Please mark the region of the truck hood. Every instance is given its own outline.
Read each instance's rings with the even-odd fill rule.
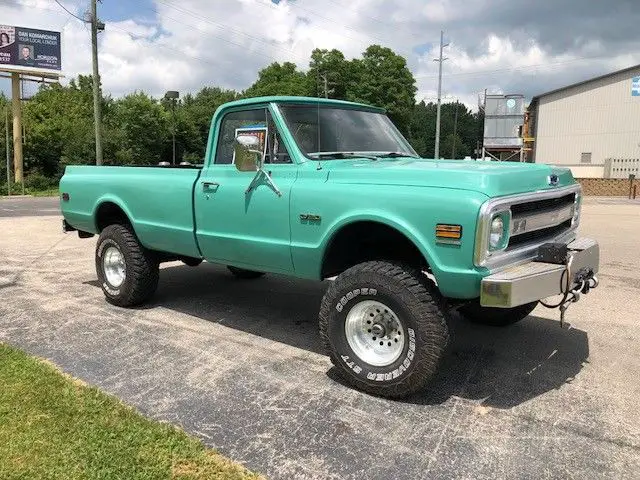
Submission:
[[[458,160],[435,160],[411,158],[394,158],[376,160],[360,159],[322,161],[322,167],[328,170],[328,181],[333,183],[412,186],[421,186],[467,190],[481,193],[493,197],[548,189],[575,184],[573,177],[569,169],[540,164],[513,162],[498,162]],[[550,177],[553,173],[558,176],[558,183],[554,186],[550,185]]]

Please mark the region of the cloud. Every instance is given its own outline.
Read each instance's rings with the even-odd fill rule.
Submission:
[[[315,48],[338,48],[349,58],[360,55],[369,44],[378,43],[390,47],[406,57],[417,80],[418,98],[434,99],[437,88],[437,63],[432,61],[438,54],[440,30],[444,30],[449,46],[444,50],[448,60],[444,63],[443,92],[449,98],[458,98],[470,105],[476,104],[478,92],[523,93],[526,97],[640,62],[640,36],[637,32],[640,16],[635,0],[539,2],[515,2],[511,0],[356,0],[230,0],[213,2],[209,0],[149,0],[136,3],[137,12],[128,19],[106,22],[106,29],[100,36],[100,64],[104,90],[116,97],[140,89],[159,96],[167,90],[196,91],[205,86],[245,89],[254,81],[258,70],[275,61],[291,61],[306,69],[310,52]],[[68,77],[91,72],[90,38],[87,26],[67,14],[50,0],[13,0],[1,3],[0,12],[3,23],[23,25],[28,18],[29,26],[64,31],[63,68]],[[87,0],[64,0],[65,6],[82,17]],[[100,12],[106,12],[110,6],[101,3]]]

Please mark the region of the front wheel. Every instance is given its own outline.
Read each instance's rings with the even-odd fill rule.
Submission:
[[[465,305],[459,309],[459,313],[471,322],[486,325],[498,327],[504,327],[515,323],[525,318],[534,310],[538,303],[537,301],[511,308],[482,307],[477,300]]]
[[[108,225],[101,233],[96,246],[95,262],[98,279],[107,301],[112,304],[123,307],[128,307],[138,305],[144,302],[152,296],[157,288],[159,277],[159,264],[153,253],[143,247],[130,227],[118,224]]]
[[[374,261],[360,264],[348,269],[336,278],[327,291],[322,301],[319,319],[321,337],[325,348],[343,378],[360,390],[386,397],[402,397],[422,389],[434,375],[448,343],[448,329],[442,310],[419,272],[394,263]]]

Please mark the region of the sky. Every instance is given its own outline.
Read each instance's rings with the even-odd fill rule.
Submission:
[[[437,91],[438,63],[432,60],[438,56],[440,31],[444,30],[446,44],[442,91],[445,101],[459,100],[470,106],[477,105],[479,95],[487,89],[488,93],[524,94],[527,98],[556,88],[640,63],[640,10],[636,0],[539,0],[535,1],[498,0],[103,0],[98,5],[98,16],[107,26],[99,36],[99,60],[104,92],[117,97],[140,89],[159,97],[166,91],[195,92],[207,85],[243,90],[252,84],[261,68],[275,61],[291,61],[305,71],[313,48],[340,49],[347,58],[358,57],[371,43],[387,46],[405,57],[417,81],[417,100],[435,101]],[[0,23],[63,32],[63,83],[76,75],[91,73],[90,27],[64,11],[54,0],[0,0]],[[89,8],[89,0],[60,0],[68,10],[83,18]],[[9,80],[0,79],[0,90],[9,92]],[[36,87],[32,84],[25,93],[32,93]]]

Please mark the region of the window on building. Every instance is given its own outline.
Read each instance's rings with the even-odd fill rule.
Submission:
[[[581,163],[585,164],[590,164],[592,155],[591,152],[584,152],[582,153],[581,154]]]

